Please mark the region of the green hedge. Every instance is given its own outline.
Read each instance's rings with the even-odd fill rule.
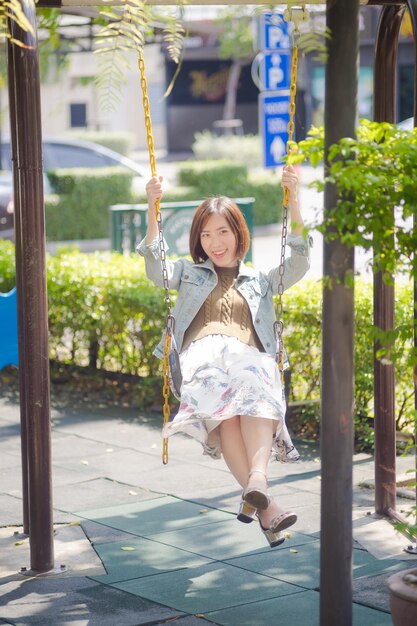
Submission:
[[[72,252],[48,258],[48,292],[51,357],[76,364],[135,374],[154,376],[159,369],[159,361],[152,356],[152,352],[162,332],[164,320],[164,304],[161,290],[154,288],[146,278],[143,259],[136,256],[125,257],[116,253],[96,253],[91,255]]]
[[[160,375],[160,365],[152,352],[163,330],[164,314],[163,290],[153,287],[146,278],[143,259],[135,256],[124,257],[116,253],[107,253],[88,255],[75,252],[67,252],[55,257],[48,257],[47,264],[51,358],[78,365],[149,376],[147,392],[151,397],[152,377]],[[285,343],[291,364],[290,403],[303,402],[302,406],[292,416],[290,424],[295,432],[309,438],[317,438],[319,434],[320,367],[321,357],[321,306],[322,288],[320,283],[312,280],[304,280],[284,294]],[[356,450],[371,450],[373,443],[373,363],[372,284],[357,280],[355,284],[356,325],[355,338],[355,434]],[[400,357],[396,365],[396,408],[397,429],[411,430],[413,419],[413,374],[405,364],[406,357]],[[14,285],[14,256],[12,243],[0,241],[0,272],[2,291],[9,291]],[[403,325],[411,320],[413,304],[411,284],[398,283],[396,287],[396,324]]]
[[[196,189],[196,198],[202,198],[213,195],[226,195],[230,197],[254,197],[254,225],[258,226],[275,223],[281,220],[282,210],[282,190],[279,179],[275,174],[267,173],[249,173],[245,166],[228,161],[202,161],[198,162],[185,162],[179,166],[178,177],[178,184]]]
[[[73,130],[68,133],[68,137],[81,139],[81,140],[93,142],[109,148],[119,153],[127,156],[130,154],[134,138],[134,134],[127,132],[97,131],[83,130]]]
[[[262,138],[258,135],[247,135],[217,136],[206,129],[205,131],[196,133],[192,147],[193,152],[198,160],[227,160],[243,164],[248,167],[262,167],[263,157]]]
[[[178,202],[199,200],[200,199],[197,195],[196,189],[192,187],[182,186],[174,186],[176,187],[168,188],[164,193],[163,202]],[[134,198],[134,204],[147,204],[147,198],[145,190],[143,194],[136,194]]]
[[[123,168],[109,167],[109,168],[79,169],[66,169],[50,171],[47,174],[55,195],[45,198],[46,233],[49,240],[54,241],[92,239],[109,237],[109,206],[119,203],[128,203],[132,201],[132,194],[131,190],[133,174]]]
[[[9,241],[0,239],[0,293],[8,293],[16,285],[15,274],[15,248],[13,243]]]
[[[295,410],[294,421],[289,425],[301,430],[306,437],[317,438],[319,434],[320,411],[319,402],[320,396],[322,292],[321,284],[313,281],[304,280],[284,294],[285,343],[291,366],[291,380],[289,394],[290,402],[308,401],[299,410]],[[355,284],[355,386],[354,390],[355,408],[355,451],[370,451],[373,447],[374,436],[373,425],[374,414],[373,395],[373,336],[373,292],[372,283],[356,279]],[[412,432],[414,420],[413,413],[414,404],[412,372],[407,365],[407,350],[411,345],[411,338],[404,338],[403,350],[398,346],[398,359],[396,363],[396,429]],[[396,288],[396,303],[395,320],[399,327],[410,326],[413,314],[413,295],[411,283],[397,283]]]

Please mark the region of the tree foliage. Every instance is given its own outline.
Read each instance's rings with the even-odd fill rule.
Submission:
[[[338,193],[338,202],[311,226],[318,229],[329,240],[338,238],[349,247],[356,246],[373,251],[372,270],[381,273],[386,284],[392,283],[394,276],[411,277],[417,272],[417,232],[413,220],[417,211],[417,130],[409,131],[401,130],[394,124],[373,122],[363,119],[357,129],[357,138],[343,138],[329,149],[325,178],[314,181],[313,185],[321,192],[326,184],[336,185]],[[410,344],[414,331],[414,322],[409,320],[397,323],[394,330],[387,332],[373,327],[373,335],[382,347],[378,353],[379,358],[396,362],[407,351],[407,365],[412,370],[417,364],[417,350]],[[324,157],[324,128],[312,128],[306,140],[299,142],[288,158],[288,163],[300,163],[307,159],[315,167]]]
[[[98,22],[101,26],[96,38],[96,47],[95,52],[99,57],[99,65],[96,83],[99,89],[101,106],[106,109],[114,110],[119,102],[123,86],[125,82],[125,74],[131,63],[129,53],[137,53],[144,48],[146,36],[150,36],[161,30],[163,39],[166,43],[169,55],[175,62],[179,63],[184,43],[185,32],[180,20],[183,2],[180,0],[177,7],[164,8],[163,12],[147,5],[145,0],[127,0],[121,7],[109,6],[112,0],[103,0],[103,5]]]

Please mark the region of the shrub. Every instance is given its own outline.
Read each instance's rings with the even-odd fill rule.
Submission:
[[[146,277],[143,259],[133,255],[127,257],[114,253],[97,253],[92,255],[63,251],[59,256],[47,258],[50,344],[51,358],[72,364],[147,376],[147,387],[141,389],[141,400],[154,398],[157,392],[151,392],[154,383],[159,387],[160,364],[152,353],[163,331],[165,315],[164,290],[153,287]],[[319,419],[321,344],[321,306],[322,288],[319,282],[306,280],[284,293],[284,339],[291,366],[291,380],[289,386],[289,402],[297,404],[290,414],[290,424],[295,433],[316,440],[319,436]],[[355,450],[370,451],[373,446],[373,351],[372,284],[357,280],[355,288]],[[396,379],[396,411],[397,429],[412,432],[414,422],[413,403],[413,374],[407,362],[409,346],[413,338],[407,335],[397,340]],[[413,315],[412,284],[400,282],[396,287],[396,319],[399,327],[408,327]],[[4,290],[9,291],[14,285],[14,261],[13,246],[10,242],[0,241],[0,276],[6,277]]]
[[[114,253],[98,253],[91,255],[72,252],[48,259],[48,291],[51,357],[81,365],[134,374],[154,376],[159,369],[159,361],[152,356],[152,352],[162,332],[164,324],[164,303],[162,290],[156,289],[150,284],[145,275],[143,259],[134,255],[127,257]]]
[[[251,135],[219,137],[207,130],[195,134],[195,140],[192,146],[192,149],[197,159],[202,160],[229,160],[246,166],[252,168],[262,166],[262,144],[260,135]]]
[[[48,172],[48,178],[56,195],[46,199],[45,205],[46,223],[46,231],[48,239],[58,241],[80,239],[104,238],[109,236],[109,222],[108,207],[114,204],[130,202],[132,198],[131,189],[133,175],[123,168],[111,168],[105,168],[56,170]]]
[[[260,226],[281,222],[282,218],[282,210],[283,192],[280,183],[276,175],[263,173],[259,174],[255,173],[250,173],[247,180],[247,184],[244,192],[245,196],[252,196],[255,198],[254,209],[254,226]]]
[[[242,188],[245,185],[247,177],[247,167],[230,161],[201,161],[199,162],[186,162],[179,166],[178,175],[178,184],[193,187],[200,192],[198,193],[204,197],[212,195],[226,195],[230,197],[243,197]]]
[[[289,402],[302,402],[303,406],[296,409],[296,419],[292,418],[291,425],[294,431],[314,438],[318,438],[319,416],[321,346],[321,285],[311,281],[304,281],[290,289],[284,296],[285,345],[288,353],[291,367],[291,381],[289,387]],[[354,415],[355,423],[355,451],[369,451],[373,449],[374,436],[373,425],[374,414],[373,365],[373,346],[374,334],[372,312],[373,304],[372,283],[357,280],[355,284],[355,405]],[[412,370],[408,363],[408,351],[413,339],[406,335],[397,341],[396,378],[396,430],[405,430],[411,432],[414,418],[413,383]],[[408,327],[413,316],[413,305],[412,286],[409,282],[396,285],[396,318],[398,327]]]
[[[164,191],[163,202],[178,202],[199,200],[200,199],[195,188],[186,186],[175,186]],[[142,194],[136,194],[133,202],[137,204],[147,204],[147,197],[145,192]]]
[[[0,293],[8,293],[16,284],[15,271],[15,248],[13,243],[9,241],[0,239]]]
[[[254,225],[259,226],[279,222],[282,214],[282,188],[276,175],[271,173],[248,173],[245,166],[226,161],[218,162],[186,162],[179,167],[178,180],[179,184],[194,188],[198,199],[214,195],[225,195],[236,198],[255,197],[254,208]]]

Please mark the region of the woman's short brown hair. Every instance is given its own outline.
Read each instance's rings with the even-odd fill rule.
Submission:
[[[241,261],[245,256],[250,246],[250,237],[248,228],[244,217],[240,209],[230,198],[223,196],[209,198],[203,201],[198,207],[194,215],[190,231],[189,245],[192,259],[196,263],[204,262],[208,258],[202,247],[200,237],[202,231],[207,221],[211,215],[216,214],[224,216],[231,228],[236,238],[237,246],[237,256]]]

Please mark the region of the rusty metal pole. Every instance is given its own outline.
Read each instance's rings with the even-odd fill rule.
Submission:
[[[40,95],[39,67],[37,47],[35,6],[33,0],[20,1],[21,8],[32,27],[34,34],[22,31],[12,19],[9,23],[12,37],[24,43],[23,47],[16,46],[13,55],[14,59],[12,80],[14,84],[16,120],[16,164],[19,182],[18,205],[16,209],[19,213],[17,224],[20,232],[15,233],[22,251],[21,266],[16,268],[18,274],[17,287],[22,290],[19,302],[23,301],[25,346],[25,353],[19,367],[24,369],[23,381],[26,386],[29,487],[29,504],[31,573],[46,573],[54,568],[52,501],[50,405],[48,341],[48,319],[46,285],[45,242]]]
[[[380,514],[388,514],[396,509],[396,434],[395,411],[395,369],[392,363],[384,363],[375,357],[380,345],[375,341],[374,350],[375,445],[375,511]],[[376,39],[374,77],[374,121],[396,123],[396,78],[398,39],[402,19],[406,5],[384,6],[381,11]],[[385,331],[394,329],[395,300],[394,277],[392,277],[392,284],[387,284],[383,279],[382,272],[378,272],[374,277],[374,325]],[[393,237],[385,244],[393,247],[395,243]],[[394,213],[391,218],[394,222]]]
[[[19,371],[20,418],[22,477],[23,534],[29,535],[28,470],[27,439],[27,400],[26,395],[27,385],[24,381],[23,377],[25,370],[20,365]],[[17,209],[20,203],[19,196],[19,185],[17,163],[17,143],[16,112],[15,103],[16,99],[14,75],[14,56],[15,46],[8,40],[7,46],[8,60],[8,76],[11,146],[13,170],[14,203]],[[23,362],[25,351],[25,329],[23,308],[24,304],[23,291],[21,279],[21,271],[16,269],[16,280],[20,283],[17,289],[19,340],[18,344],[19,350],[19,364]],[[14,215],[16,268],[21,267],[22,257],[21,239],[19,235],[21,231],[20,218],[20,210],[15,210]]]
[[[338,240],[328,241],[324,239],[324,275],[329,279],[324,283],[323,296],[322,398],[321,449],[322,479],[321,510],[320,601],[320,626],[352,626],[352,484],[353,429],[354,351],[354,292],[352,286],[346,286],[346,277],[353,279],[354,265],[354,250],[348,248]],[[325,150],[326,168],[329,147],[344,137],[354,137],[356,124],[359,41],[359,0],[327,0],[327,26],[332,36],[328,44],[325,90]],[[324,196],[325,213],[336,205],[338,196],[335,186],[326,184]]]
[[[414,120],[414,126],[417,127],[417,0],[407,0],[407,3],[413,27],[414,49],[415,60],[414,71],[414,104],[413,108]],[[417,350],[417,253],[414,253],[413,275],[414,287],[413,291],[414,295],[414,346]],[[414,406],[417,415],[417,364],[413,371],[414,389]],[[414,439],[415,449],[415,466],[416,472],[415,476],[416,482],[416,501],[417,499],[417,421],[415,427]],[[417,219],[415,216],[413,226],[415,235],[417,235]],[[406,550],[415,553],[415,545],[410,547]],[[416,524],[417,522],[417,510],[416,512]],[[417,539],[415,536],[414,540],[416,543]]]

